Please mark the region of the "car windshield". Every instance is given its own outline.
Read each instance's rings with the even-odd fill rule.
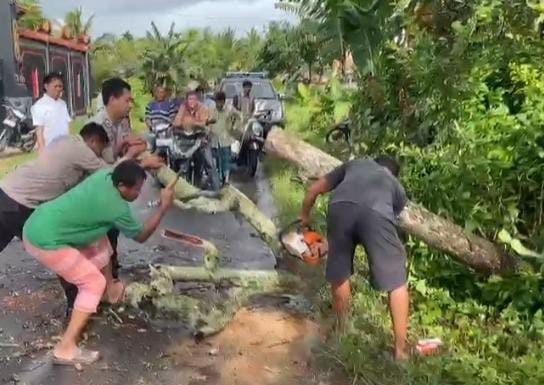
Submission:
[[[271,84],[268,82],[258,81],[252,80],[252,94],[254,98],[259,99],[274,99],[276,96]],[[225,92],[227,98],[232,98],[236,95],[242,93],[242,88],[243,80],[238,81],[229,81],[224,83],[222,87],[222,91]]]

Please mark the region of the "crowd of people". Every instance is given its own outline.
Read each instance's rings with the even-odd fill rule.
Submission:
[[[229,183],[230,171],[233,164],[233,143],[239,142],[242,126],[253,114],[255,110],[255,101],[251,93],[252,87],[251,81],[247,80],[243,82],[243,90],[240,95],[235,96],[232,104],[226,104],[226,94],[220,91],[214,94],[213,99],[206,96],[204,86],[199,86],[194,90],[189,91],[182,101],[169,98],[169,90],[163,85],[156,86],[153,91],[153,100],[146,106],[145,121],[148,128],[152,133],[158,124],[165,124],[172,126],[174,130],[204,130],[207,135],[207,140],[196,154],[197,162],[201,166],[209,177],[212,190],[218,189],[222,184]]]
[[[117,241],[120,233],[139,242],[144,242],[153,234],[173,200],[173,192],[168,188],[161,190],[160,205],[154,214],[142,222],[132,213],[129,203],[137,199],[146,178],[146,169],[156,169],[164,166],[164,159],[154,154],[138,159],[147,146],[146,140],[132,131],[129,116],[133,102],[130,84],[119,78],[108,79],[102,84],[101,97],[104,107],[75,135],[69,135],[70,116],[61,97],[63,90],[62,76],[52,73],[45,78],[45,94],[32,108],[33,121],[37,129],[38,156],[18,167],[0,181],[0,252],[16,237],[22,240],[26,251],[58,276],[66,295],[66,330],[53,352],[54,362],[61,364],[89,364],[99,359],[99,353],[82,348],[78,343],[83,328],[102,300],[116,304],[123,298],[124,284],[118,279]],[[339,320],[343,322],[348,315],[355,246],[361,243],[367,252],[372,282],[377,289],[388,292],[395,339],[395,358],[407,358],[406,340],[409,302],[405,251],[397,233],[396,221],[407,202],[404,190],[398,180],[399,164],[392,158],[384,156],[375,159],[361,159],[348,162],[315,182],[308,189],[300,215],[303,225],[310,225],[311,211],[318,195],[331,192],[327,221],[329,254],[325,275],[331,285],[333,304]],[[231,147],[236,140],[235,125],[251,116],[255,108],[250,81],[245,81],[241,95],[234,98],[232,105],[226,105],[226,94],[217,92],[213,101],[206,101],[202,89],[191,90],[180,105],[168,98],[168,90],[161,86],[154,87],[154,99],[146,108],[146,124],[151,131],[155,121],[163,121],[180,130],[205,127],[210,134],[210,143],[202,148],[201,157],[206,167],[211,167],[212,149],[223,173],[216,178],[227,184],[232,160]]]

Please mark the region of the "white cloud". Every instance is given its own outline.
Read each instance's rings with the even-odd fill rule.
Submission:
[[[201,28],[208,27],[216,31],[225,29],[229,27],[241,35],[254,27],[261,31],[270,21],[283,20],[294,22],[297,18],[274,8],[275,0],[201,0],[197,1],[183,0],[118,0],[114,1],[94,0],[80,0],[76,3],[63,0],[41,0],[44,10],[47,15],[54,18],[62,17],[68,10],[81,5],[87,14],[95,13],[95,19],[93,25],[93,35],[98,36],[104,33],[114,33],[118,34],[128,30],[136,36],[143,36],[153,20],[161,30],[166,31],[173,21],[176,25],[177,30],[194,27]]]

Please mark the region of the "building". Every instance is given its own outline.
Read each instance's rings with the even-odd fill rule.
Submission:
[[[31,104],[44,94],[43,81],[46,74],[53,71],[62,73],[66,89],[63,95],[72,116],[85,114],[91,102],[89,53],[89,45],[75,40],[52,36],[49,32],[23,29],[17,27],[17,13],[21,12],[14,0],[0,1],[0,40],[9,43],[0,45],[0,98],[1,104],[8,104],[16,107],[21,111],[29,112]]]

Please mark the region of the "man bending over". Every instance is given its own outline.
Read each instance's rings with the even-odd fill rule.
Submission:
[[[399,165],[393,158],[382,155],[374,160],[370,159],[353,160],[340,166],[311,185],[306,193],[300,218],[305,225],[309,224],[311,210],[318,195],[331,192],[327,217],[329,253],[326,269],[326,278],[331,283],[333,304],[340,325],[344,324],[350,305],[351,293],[350,276],[354,273],[353,264],[355,248],[358,243],[364,246],[368,258],[372,284],[375,288],[389,293],[389,306],[392,319],[395,339],[395,358],[400,361],[407,358],[406,345],[409,311],[409,297],[407,283],[406,253],[397,233],[397,217],[406,205],[407,200],[404,189],[397,179],[399,171]]]
[[[52,201],[39,206],[29,218],[23,229],[23,240],[25,249],[41,263],[72,284],[77,286],[77,296],[67,329],[53,351],[54,362],[58,364],[89,364],[99,359],[99,353],[78,347],[79,337],[91,314],[96,312],[98,305],[105,292],[112,296],[122,297],[122,286],[114,285],[109,262],[113,251],[107,236],[108,231],[112,228],[118,229],[126,236],[140,242],[146,241],[158,227],[163,216],[173,201],[173,191],[168,189],[161,190],[161,203],[158,210],[142,224],[132,213],[129,203],[137,199],[146,178],[145,170],[133,160],[123,161],[113,169],[105,169],[96,172],[76,187]]]

